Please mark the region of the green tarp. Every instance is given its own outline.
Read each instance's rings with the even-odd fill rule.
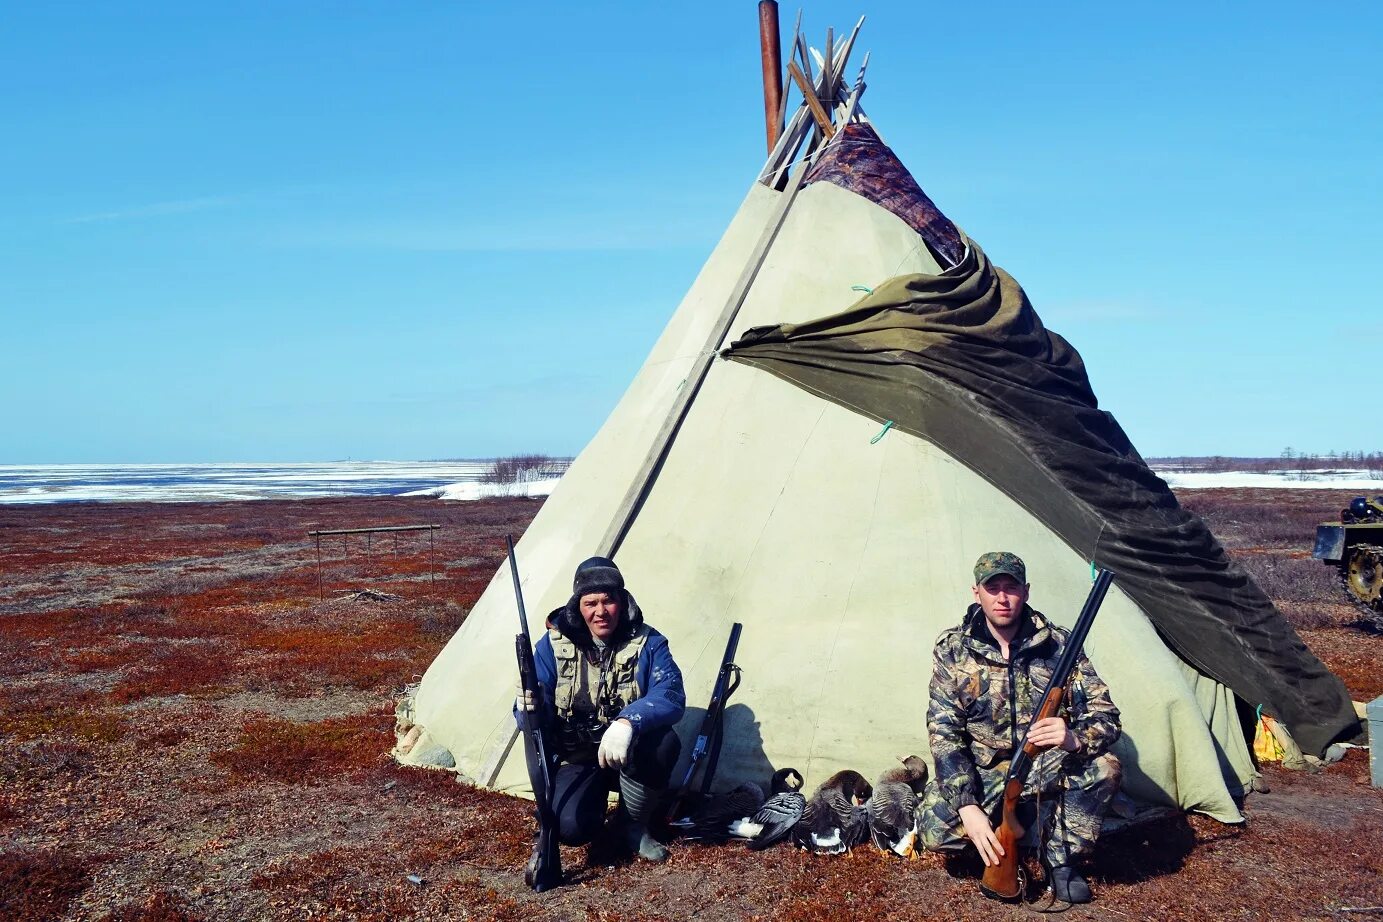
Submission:
[[[1079,355],[1062,337],[1045,329],[1020,286],[971,242],[960,264],[939,275],[905,275],[889,279],[848,309],[813,321],[749,329],[724,355],[763,369],[827,399],[935,443],[1027,508],[1081,555],[1115,572],[1118,584],[1141,606],[1172,649],[1197,669],[1227,686],[1251,706],[1261,705],[1288,727],[1304,750],[1321,754],[1333,739],[1357,735],[1359,724],[1344,685],[1312,654],[1264,594],[1226,554],[1202,522],[1179,507],[1168,486],[1148,468],[1112,415],[1099,409]]]

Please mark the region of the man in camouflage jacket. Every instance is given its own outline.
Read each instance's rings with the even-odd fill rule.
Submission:
[[[961,625],[942,633],[935,646],[927,723],[936,772],[919,808],[919,825],[925,846],[934,850],[959,849],[973,843],[987,865],[996,864],[1000,848],[989,820],[1001,798],[1006,774],[1069,635],[1027,604],[1029,592],[1023,561],[1009,552],[982,554],[975,567],[974,599]],[[1040,823],[1042,854],[1057,899],[1087,903],[1091,891],[1071,863],[1093,850],[1106,809],[1119,788],[1121,772],[1117,757],[1109,751],[1121,734],[1119,714],[1104,683],[1082,653],[1061,715],[1034,723],[1027,739],[1045,750],[1036,758],[1024,793],[1041,805]]]

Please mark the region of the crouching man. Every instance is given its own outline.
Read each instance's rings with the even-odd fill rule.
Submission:
[[[1023,561],[1009,552],[983,554],[974,567],[974,600],[961,624],[943,633],[935,644],[927,723],[936,772],[919,808],[918,822],[925,846],[936,851],[975,846],[986,865],[997,864],[1001,849],[989,819],[1002,797],[1002,787],[1011,760],[1018,750],[1069,635],[1028,605],[1029,590]],[[1036,795],[1044,814],[1026,826],[1040,830],[1042,859],[1055,898],[1072,903],[1091,901],[1089,886],[1072,864],[1093,850],[1108,805],[1120,787],[1120,763],[1109,750],[1121,734],[1119,713],[1105,684],[1082,653],[1061,715],[1033,723],[1027,738],[1042,750],[1028,778],[1026,796]]]
[[[537,676],[548,699],[546,704],[556,723],[556,765],[553,800],[561,843],[580,846],[593,840],[603,828],[608,793],[619,789],[625,840],[640,859],[662,862],[668,855],[666,848],[649,834],[649,824],[680,753],[680,741],[673,730],[686,708],[683,680],[665,637],[647,625],[619,570],[610,559],[595,557],[577,566],[571,600],[548,616],[549,631],[535,646]],[[521,725],[534,704],[520,695],[515,714]]]

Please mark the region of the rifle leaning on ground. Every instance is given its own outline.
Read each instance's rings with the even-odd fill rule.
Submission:
[[[693,787],[693,779],[699,766],[703,769],[697,793],[703,796],[709,791],[718,760],[723,739],[723,713],[727,700],[740,685],[741,668],[733,662],[743,626],[737,622],[732,625],[728,642],[721,662],[711,698],[697,735],[685,775],[667,814],[667,821],[674,825],[684,812]]]
[[[1008,901],[1019,899],[1025,888],[1025,875],[1021,872],[1018,857],[1018,844],[1025,831],[1015,813],[1035,757],[1042,751],[1026,741],[1025,730],[1025,743],[1012,760],[1004,783],[1002,800],[991,819],[1002,854],[997,865],[985,867],[980,890],[987,897]],[[1113,578],[1113,573],[1101,568],[1075,624],[1072,628],[1039,706],[1028,727],[1029,732],[1033,723],[1056,715],[1062,703],[1068,681],[1077,667],[1085,639]]]
[[[525,700],[533,700],[534,710],[524,712],[524,750],[531,786],[534,794],[538,824],[538,835],[534,854],[525,871],[525,881],[534,891],[541,892],[559,886],[562,881],[556,813],[553,807],[553,776],[549,742],[552,725],[543,689],[538,679],[533,647],[530,638],[512,537],[507,535],[507,549],[519,617],[520,631],[515,642],[522,692]]]

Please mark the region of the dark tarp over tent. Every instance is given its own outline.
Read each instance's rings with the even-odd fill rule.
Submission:
[[[1122,588],[1144,609],[1165,641],[1186,661],[1284,722],[1303,749],[1320,755],[1331,741],[1358,733],[1359,722],[1343,684],[1313,655],[1260,589],[1234,564],[1202,522],[1181,508],[1167,485],[1148,468],[1112,415],[1099,409],[1079,354],[1061,336],[1046,330],[1018,283],[970,241],[958,265],[937,275],[911,274],[888,279],[845,311],[810,322],[751,328],[724,353],[728,358],[762,368],[819,396],[928,440],[950,453],[1028,509],[1084,557],[1114,571]],[[921,193],[899,198],[892,153],[875,137],[860,137],[848,154],[870,168],[841,169],[838,163],[824,160],[810,178],[839,184],[887,208],[913,225],[936,252],[950,249],[950,225]],[[895,197],[883,201],[870,194],[876,177],[886,177]]]

